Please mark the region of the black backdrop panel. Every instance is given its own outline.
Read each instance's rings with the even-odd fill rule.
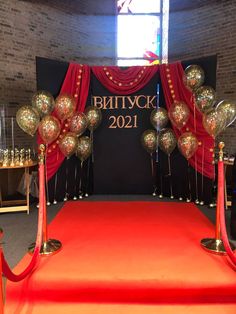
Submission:
[[[68,160],[63,162],[57,174],[49,182],[49,196],[52,202],[55,198],[62,201],[67,191],[69,198],[73,198],[74,195],[78,195],[78,188],[80,177],[82,181],[83,190],[85,191],[103,194],[133,194],[137,193],[150,194],[153,190],[152,186],[153,182],[151,174],[151,162],[149,154],[143,149],[140,142],[140,138],[143,131],[147,129],[152,128],[150,122],[150,114],[151,110],[146,110],[137,108],[132,110],[133,115],[138,114],[138,128],[127,131],[123,129],[113,130],[108,129],[109,118],[111,112],[102,109],[103,119],[102,123],[98,129],[94,131],[94,166],[89,159],[85,164],[81,175],[80,162],[74,155]],[[171,163],[172,177],[168,176],[168,160],[166,154],[158,150],[158,163],[154,163],[156,170],[156,177],[157,193],[163,192],[166,196],[170,195],[170,186],[172,185],[174,197],[184,196],[184,198],[188,197],[189,189],[189,179],[191,183],[191,193],[194,198],[198,190],[198,197],[208,203],[212,202],[212,195],[213,181],[198,174],[196,178],[196,174],[193,168],[187,166],[187,161],[179,152],[177,147],[171,155]],[[38,90],[46,90],[52,93],[55,98],[58,95],[66,73],[69,63],[38,57],[36,58],[37,86]],[[204,85],[209,85],[215,88],[216,82],[216,68],[217,60],[216,56],[211,56],[197,59],[189,60],[182,62],[183,66],[185,67],[191,64],[198,64],[205,70],[205,81]],[[91,82],[90,93],[88,99],[87,105],[91,103],[91,93],[94,95],[111,95],[94,76],[91,76]],[[150,94],[150,91],[155,94],[158,77],[152,80],[147,88],[135,94]],[[165,107],[162,91],[160,86],[160,106]],[[75,178],[75,171],[76,167],[78,172]],[[196,191],[196,179],[198,183],[198,188]]]
[[[99,194],[145,194],[152,193],[152,188],[151,161],[150,156],[142,147],[140,138],[143,132],[148,129],[152,129],[150,121],[150,114],[153,109],[152,104],[146,106],[150,108],[141,109],[135,105],[131,110],[127,108],[131,105],[126,101],[126,109],[122,109],[121,102],[118,109],[101,109],[102,113],[102,123],[94,133],[94,154],[95,158],[94,167],[94,193]],[[132,100],[134,96],[143,95],[156,96],[157,90],[158,74],[147,85],[147,86],[133,95],[129,95]],[[92,79],[91,90],[92,95],[100,95],[104,96],[111,95],[97,79],[93,75]],[[143,108],[148,102],[144,97],[140,97],[140,104]],[[125,126],[129,119],[131,119],[130,125],[133,128],[117,127],[120,126]],[[114,125],[115,129],[110,127],[115,118],[109,119],[112,116],[118,119]],[[156,107],[157,105],[156,98],[152,103]],[[126,116],[126,122],[122,124]]]

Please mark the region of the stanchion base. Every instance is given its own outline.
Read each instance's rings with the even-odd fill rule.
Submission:
[[[219,239],[207,238],[201,240],[201,246],[206,250],[214,254],[223,255],[227,255],[227,253],[224,246],[223,241]],[[230,246],[232,250],[235,250],[235,247],[233,243],[229,242]]]
[[[58,240],[52,239],[47,240],[49,241],[43,242],[42,246],[41,244],[40,255],[52,255],[58,253],[62,248],[62,243]],[[28,251],[28,253],[31,254],[35,253],[34,252],[35,247],[35,243],[33,243],[29,246]]]

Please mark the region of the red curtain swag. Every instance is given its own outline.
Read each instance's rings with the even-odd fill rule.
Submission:
[[[84,111],[88,95],[90,80],[90,67],[86,65],[78,64],[71,63],[68,68],[62,87],[61,86],[60,94],[66,93],[72,95],[76,102],[76,111],[82,112]],[[65,157],[60,150],[58,146],[59,140],[58,138],[56,141],[47,146],[46,153],[46,180],[48,181],[57,171],[63,161]],[[65,121],[61,127],[61,132],[59,138],[60,138],[69,130],[68,121]],[[43,141],[38,134],[38,143],[43,143]]]
[[[164,64],[160,66],[160,74],[162,86],[164,92],[164,96],[167,109],[169,109],[175,100],[180,100],[186,103],[190,110],[190,116],[188,121],[186,125],[180,130],[173,126],[172,126],[177,138],[185,132],[190,131],[195,134],[200,144],[196,152],[193,157],[189,159],[190,165],[195,168],[198,172],[211,179],[213,179],[215,175],[215,168],[213,162],[214,139],[207,133],[203,126],[202,121],[202,114],[194,104],[194,97],[191,91],[187,89],[184,84],[183,79],[184,71],[180,62],[176,63],[170,64]]]
[[[194,105],[194,99],[193,95],[185,86],[183,82],[183,77],[184,71],[180,62],[167,65],[140,66],[130,67],[124,70],[114,66],[94,66],[90,67],[86,65],[76,64],[70,64],[64,81],[60,93],[67,93],[73,95],[76,100],[77,106],[77,111],[84,112],[86,101],[87,100],[90,81],[90,71],[92,71],[99,81],[112,93],[118,95],[128,95],[134,93],[144,87],[153,77],[159,70],[167,109],[169,109],[174,100],[181,100],[185,102],[190,109],[190,117],[188,122],[184,128],[179,131],[173,126],[177,138],[185,131],[192,131],[197,137],[201,145],[194,156],[188,161],[192,166],[209,178],[214,178],[214,165],[212,164],[213,156],[214,141],[205,130],[202,124],[202,114]],[[47,156],[46,160],[47,172],[47,181],[55,174],[65,157],[60,151],[58,147],[58,140],[47,147]],[[67,120],[61,128],[61,133],[59,138],[69,129]],[[204,161],[204,167],[201,165]],[[40,138],[38,142],[42,142]]]
[[[101,66],[92,66],[92,71],[99,81],[105,86],[107,90],[116,95],[128,95],[134,93],[139,90],[143,88],[152,78],[158,71],[159,65],[155,65],[153,66],[136,66],[127,68],[123,70],[116,66],[103,67]]]

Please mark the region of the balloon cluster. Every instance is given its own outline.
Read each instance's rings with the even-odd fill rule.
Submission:
[[[166,109],[161,107],[158,107],[152,111],[150,117],[150,121],[155,130],[150,129],[143,132],[142,136],[141,137],[141,142],[144,148],[147,152],[151,154],[155,152],[159,146],[161,150],[167,154],[168,155],[170,155],[175,148],[176,146],[176,138],[172,129],[168,128],[165,128],[169,120],[168,113]]]
[[[81,136],[87,128],[91,131],[95,130],[101,122],[101,114],[100,109],[91,106],[87,107],[85,113],[76,112],[76,103],[74,98],[70,95],[65,93],[61,94],[54,100],[53,96],[49,92],[41,90],[35,93],[32,98],[32,104],[23,106],[16,112],[16,119],[19,126],[23,131],[32,136],[38,131],[42,139],[45,144],[50,144],[56,140],[60,150],[66,157],[69,157],[75,153],[80,159],[82,161],[86,160],[92,152],[92,144],[90,138],[86,136]],[[68,132],[60,136],[62,126],[67,124],[69,128]]]
[[[203,115],[203,125],[208,134],[214,138],[215,138],[230,125],[235,121],[236,117],[236,104],[232,102],[227,100],[223,100],[216,104],[216,92],[211,86],[207,86],[203,85],[205,77],[203,69],[198,65],[189,65],[185,70],[184,81],[185,85],[193,92],[195,99],[195,105]]]

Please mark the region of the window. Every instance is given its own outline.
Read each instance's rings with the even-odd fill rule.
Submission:
[[[168,26],[169,4],[169,0],[117,0],[117,64],[120,66],[143,65],[167,62],[168,46]]]

